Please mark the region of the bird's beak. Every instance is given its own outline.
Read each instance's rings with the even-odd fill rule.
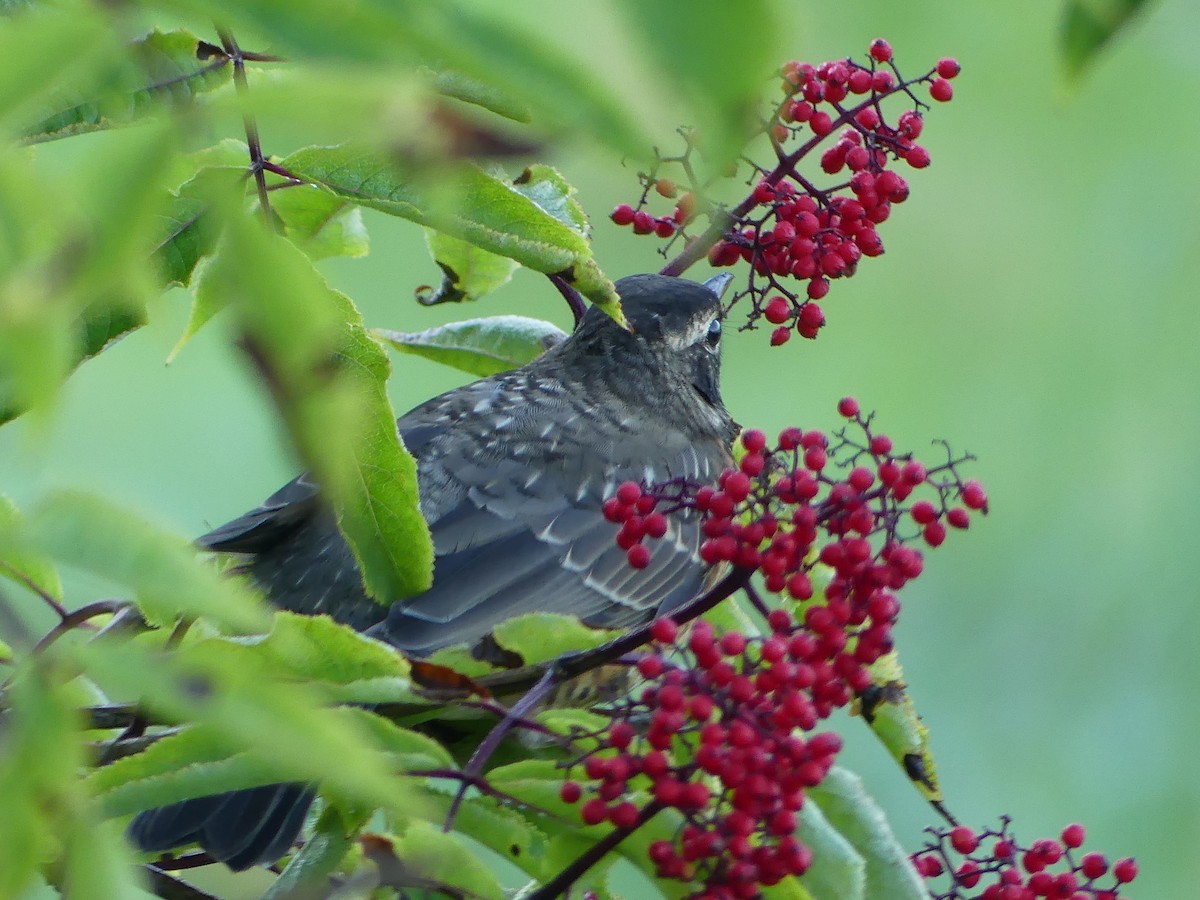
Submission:
[[[731,282],[735,276],[728,272],[724,272],[713,276],[703,282],[703,285],[708,288],[719,300]]]

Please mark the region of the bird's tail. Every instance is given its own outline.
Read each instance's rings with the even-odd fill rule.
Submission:
[[[293,845],[304,823],[306,814],[315,796],[315,788],[310,785],[290,783],[265,786],[187,800],[140,813],[130,825],[129,836],[134,845],[146,852],[165,852],[195,842],[217,860],[238,871],[277,860]]]

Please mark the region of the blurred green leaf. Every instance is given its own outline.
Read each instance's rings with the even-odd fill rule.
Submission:
[[[291,859],[260,900],[292,900],[313,894],[316,885],[322,884],[322,879],[334,871],[354,846],[350,836],[355,835],[369,819],[370,812],[366,810],[351,815],[336,806],[327,806],[317,818],[312,834],[305,840],[304,845]]]
[[[528,124],[532,119],[529,107],[492,84],[467,77],[452,71],[429,72],[434,89],[443,95],[468,103],[479,106],[506,118]]]
[[[62,600],[62,584],[53,560],[44,554],[20,547],[19,535],[24,523],[21,513],[6,495],[0,494],[0,575],[9,578],[24,587],[38,591],[58,600]]]
[[[434,305],[445,302],[474,301],[508,282],[518,265],[510,258],[491,253],[467,242],[432,229],[426,229],[426,241],[431,254],[443,274],[442,284],[427,295],[418,295],[418,301],[425,305]]]
[[[1141,11],[1151,7],[1151,0],[1069,0],[1064,7],[1059,42],[1060,52],[1069,76],[1077,77],[1091,64],[1104,46]]]
[[[464,320],[413,333],[376,329],[371,332],[397,350],[427,358],[479,376],[486,376],[516,368],[531,361],[566,337],[566,333],[550,322],[518,316],[498,316],[485,318]]]
[[[331,290],[309,261],[288,240],[266,233],[258,220],[233,215],[220,249],[206,268],[197,289],[197,302],[229,302],[236,307],[251,355],[270,387],[293,440],[316,474],[362,570],[367,591],[383,604],[428,588],[432,570],[432,548],[427,526],[417,506],[415,463],[400,442],[385,387],[390,368],[385,351],[363,328],[361,317],[347,296]]]
[[[704,148],[705,162],[718,172],[738,156],[752,127],[758,122],[758,106],[767,77],[775,73],[782,59],[780,40],[781,5],[771,0],[746,0],[738,4],[737,15],[729,15],[729,5],[723,0],[660,0],[654,3],[622,0],[619,4],[631,24],[630,32],[643,42],[645,53],[655,61],[656,71],[685,102],[687,111],[676,125],[694,126]]]
[[[544,874],[543,861],[549,836],[517,811],[501,805],[494,799],[482,796],[468,797],[460,806],[454,821],[454,830],[472,838],[532,876],[539,877]],[[434,821],[443,821],[449,808],[451,798],[447,795],[431,793],[429,797]]]
[[[145,896],[143,880],[118,822],[94,822],[91,815],[75,823],[65,847],[65,881],[63,893],[72,900],[107,900]]]
[[[382,746],[364,720],[371,715],[360,709],[328,708],[319,686],[279,680],[260,659],[247,656],[232,658],[212,641],[190,647],[187,655],[153,652],[133,642],[122,645],[119,654],[93,642],[72,648],[87,672],[113,696],[134,697],[154,716],[203,728],[213,743],[223,741],[226,756],[246,752],[262,765],[264,776],[279,782],[320,782],[323,791],[341,802],[387,808],[402,818],[417,809],[414,790],[405,780],[396,778],[388,746]],[[154,805],[163,795],[145,796],[141,799]],[[189,785],[189,789],[207,793],[208,785]],[[245,767],[235,770],[244,777]]]
[[[432,172],[416,173],[402,169],[398,164],[365,149],[341,146],[305,148],[284,159],[281,165],[303,180],[318,184],[347,200],[432,227],[545,274],[559,274],[617,320],[623,322],[615,289],[596,264],[587,240],[576,228],[565,224],[506,181],[472,165],[457,166],[429,190]]]
[[[73,84],[90,83],[100,76],[120,57],[120,48],[101,12],[90,4],[66,3],[58,7],[47,4],[37,4],[4,19],[0,34],[0,56],[5,62],[0,69],[0,120],[10,129],[20,131],[39,115],[39,108],[54,94]]]
[[[506,895],[493,873],[453,835],[442,832],[440,828],[428,822],[413,819],[401,835],[391,837],[391,858],[384,861],[375,855],[370,854],[380,867],[383,884],[401,888],[410,885],[420,885],[422,879],[427,879],[459,889],[472,897],[502,899]],[[415,876],[415,881],[406,881],[407,876]]]
[[[210,566],[200,562],[191,543],[154,526],[129,511],[93,496],[75,492],[52,493],[29,516],[28,532],[31,549],[130,587],[135,593],[139,608],[150,624],[161,626],[172,624],[179,615],[202,616],[234,630],[263,630],[268,622],[260,601],[237,581],[222,577]]]
[[[90,80],[47,99],[38,121],[24,130],[23,138],[31,144],[128,124],[140,118],[169,108],[187,106],[199,94],[211,91],[231,81],[232,66],[221,49],[185,31],[162,32],[155,30],[126,46],[127,57],[105,82]]]
[[[493,104],[512,113],[527,105],[537,125],[550,129],[586,131],[596,143],[620,154],[644,156],[651,144],[642,127],[608,86],[571,55],[568,42],[556,28],[537,36],[501,15],[468,3],[393,3],[386,0],[369,0],[356,4],[353,15],[333,16],[320,4],[291,4],[285,17],[271,0],[220,0],[217,4],[195,0],[175,0],[174,5],[228,23],[233,28],[271,36],[274,50],[290,57],[415,64],[452,72],[481,83],[475,94],[477,101],[484,97],[483,84],[511,99]]]
[[[926,900],[928,893],[923,882],[909,861],[908,854],[895,835],[883,811],[865,790],[861,778],[844,769],[835,766],[819,785],[809,790],[810,802],[801,813],[807,813],[812,803],[819,807],[829,825],[849,843],[865,866],[865,887],[864,900]],[[821,858],[816,846],[810,845],[814,851],[814,870]],[[845,893],[833,893],[828,896],[838,898],[852,896]],[[808,842],[803,825],[800,836]],[[824,896],[814,891],[818,898]]]

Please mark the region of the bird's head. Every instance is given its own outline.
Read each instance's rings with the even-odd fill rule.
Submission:
[[[558,349],[562,362],[582,367],[592,388],[605,390],[660,415],[665,423],[697,426],[731,436],[737,430],[723,403],[720,391],[720,371],[722,328],[721,295],[732,277],[727,274],[717,275],[703,283],[654,274],[628,276],[615,283],[630,330],[621,329],[608,315],[594,307],[589,310],[574,333]]]

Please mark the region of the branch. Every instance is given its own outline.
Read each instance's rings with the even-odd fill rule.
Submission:
[[[265,161],[256,122],[249,112],[243,112],[243,123],[251,160],[250,171],[254,178],[260,204],[260,209],[270,227],[276,230],[277,226],[271,211],[265,176]],[[233,75],[235,86],[239,96],[244,99],[248,88],[245,70],[245,62],[248,57],[240,48],[230,30],[217,24],[216,28],[226,55],[232,60],[234,68]]]
[[[569,284],[563,276],[558,274],[547,275],[566,301],[573,315],[575,328],[579,325],[586,311],[586,307],[579,293],[573,286]]]
[[[155,896],[169,900],[220,900],[216,896],[200,890],[168,874],[154,865],[148,865],[144,867],[148,877],[150,890]]]

